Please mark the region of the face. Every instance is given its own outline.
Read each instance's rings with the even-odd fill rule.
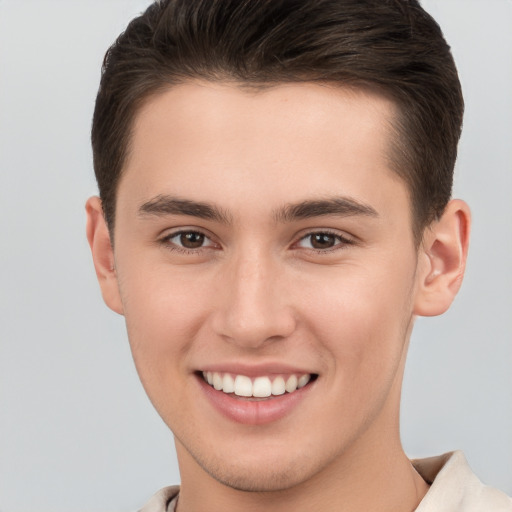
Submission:
[[[414,314],[417,262],[407,188],[388,166],[389,125],[395,111],[389,101],[374,94],[313,84],[280,85],[257,92],[226,84],[188,83],[174,88],[148,101],[136,117],[131,150],[118,190],[114,259],[121,304],[116,308],[125,315],[132,352],[142,382],[156,409],[175,435],[181,465],[208,473],[220,482],[241,489],[273,490],[286,488],[315,477],[327,469],[394,443],[398,435],[398,405],[403,362]]]

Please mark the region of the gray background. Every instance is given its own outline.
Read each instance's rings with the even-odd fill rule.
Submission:
[[[144,0],[0,0],[0,512],[128,511],[138,508],[159,487],[179,480],[170,434],[153,410],[140,387],[129,353],[122,320],[102,304],[84,234],[84,200],[95,191],[89,144],[89,128],[103,53],[130,18],[149,4]],[[458,448],[464,450],[473,468],[483,480],[512,494],[512,267],[512,4],[509,0],[424,0],[424,5],[442,25],[458,63],[468,108],[457,170],[455,195],[466,199],[472,207],[474,222],[469,266],[464,286],[451,311],[443,317],[419,320],[414,334],[406,377],[402,418],[404,446],[411,456],[431,455]]]

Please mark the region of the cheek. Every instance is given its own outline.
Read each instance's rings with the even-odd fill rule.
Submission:
[[[196,340],[196,336],[204,321],[206,306],[200,303],[204,296],[205,283],[179,272],[170,273],[169,269],[152,266],[150,270],[127,274],[129,279],[121,280],[121,292],[130,347],[139,378],[152,404],[171,429],[183,416],[190,407],[183,389],[190,366],[189,361]]]
[[[182,272],[170,271],[168,267],[153,266],[144,271],[121,273],[120,288],[129,339],[136,366],[142,379],[172,379],[173,372],[168,371],[169,366],[176,367],[180,365],[186,366],[187,361],[186,356],[206,315],[206,305],[200,302],[206,300],[208,284],[204,279],[193,278],[187,270]],[[123,280],[123,275],[130,276]]]
[[[413,268],[404,278],[404,270],[388,264],[383,266],[388,272],[370,271],[372,267],[344,269],[323,283],[316,282],[317,294],[309,296],[303,308],[306,313],[309,327],[328,353],[328,357],[341,371],[343,378],[351,383],[376,381],[392,373],[396,368],[401,357],[412,315],[412,298]]]

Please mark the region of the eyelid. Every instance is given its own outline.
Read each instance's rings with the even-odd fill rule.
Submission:
[[[202,250],[214,248],[220,245],[209,232],[210,231],[193,226],[185,226],[164,231],[164,234],[158,238],[158,243],[164,246],[168,249],[188,253],[196,253]],[[172,239],[186,233],[194,233],[202,235],[209,243],[200,247],[191,249],[180,245],[174,242],[171,242]]]
[[[311,236],[321,234],[332,236],[337,239],[338,243],[337,243],[332,247],[326,249],[304,248],[304,249],[320,253],[327,253],[333,251],[340,250],[349,245],[354,245],[358,242],[353,236],[331,229],[325,228],[310,229],[306,232],[299,235],[296,242],[294,242],[294,246],[298,245],[301,242]]]

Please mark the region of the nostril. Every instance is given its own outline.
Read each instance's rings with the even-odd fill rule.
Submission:
[[[289,312],[276,310],[272,311],[265,311],[255,305],[250,312],[244,312],[240,311],[240,306],[225,312],[223,311],[217,311],[214,326],[216,332],[225,339],[234,344],[248,348],[252,348],[257,349],[264,345],[281,341],[289,337],[296,330],[296,322],[293,316]]]

